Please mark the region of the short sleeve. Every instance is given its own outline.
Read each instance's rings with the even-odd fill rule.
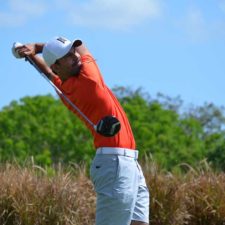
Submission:
[[[57,76],[54,76],[53,81],[53,82],[59,89],[61,87],[62,83],[61,79]]]
[[[81,74],[89,79],[90,79],[101,85],[104,85],[104,82],[101,74],[97,64],[96,65],[96,60],[90,55],[85,55],[81,57],[82,65],[82,69]]]

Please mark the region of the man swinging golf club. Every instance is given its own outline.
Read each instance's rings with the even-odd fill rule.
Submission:
[[[149,192],[140,166],[137,160],[138,156],[132,131],[126,115],[120,104],[112,92],[106,85],[94,58],[84,44],[79,40],[71,41],[62,37],[55,37],[46,43],[20,44],[14,43],[12,50],[14,55],[18,58],[25,58],[45,77],[56,90],[66,107],[80,118],[91,132],[93,136],[96,150],[96,155],[92,163],[90,172],[92,181],[97,194],[96,217],[96,225],[147,225],[149,221]],[[43,59],[37,55],[42,52]]]

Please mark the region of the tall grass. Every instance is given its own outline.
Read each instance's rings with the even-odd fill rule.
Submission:
[[[94,191],[86,170],[86,166],[76,166],[65,168],[60,167],[44,169],[40,167],[33,165],[26,167],[22,167],[10,164],[5,164],[0,167],[0,225],[7,225],[93,225],[95,217],[95,196]],[[170,173],[162,170],[153,162],[148,161],[142,163],[143,170],[146,178],[146,181],[151,193],[151,208],[150,212],[151,216],[150,220],[152,225],[225,225],[225,174],[213,172],[210,168],[207,163],[200,164],[198,168],[194,169],[184,164],[180,166],[187,169],[186,173]]]
[[[28,168],[23,168],[11,165],[2,166],[0,173],[1,180],[0,189],[0,224],[5,225],[81,225],[79,224],[87,225],[94,224],[94,208],[95,198],[90,180],[87,178],[85,169],[78,168],[78,172],[73,173],[57,169],[54,175],[48,176],[48,172],[41,168],[35,166]]]
[[[213,172],[205,161],[200,163],[199,167],[195,169],[185,164],[181,165],[182,167],[186,167],[187,171],[186,173],[174,173],[164,172],[158,168],[156,164],[149,165],[145,164],[143,165],[148,185],[150,187],[151,199],[151,224],[158,225],[184,225],[188,224],[193,225],[225,225],[225,174]]]

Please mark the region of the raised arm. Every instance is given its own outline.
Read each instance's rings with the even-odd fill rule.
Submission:
[[[51,59],[49,63],[45,61],[44,60],[44,59],[38,56],[39,53],[43,53],[44,46],[47,46],[43,43],[34,43],[30,44],[27,44],[16,47],[15,50],[19,56],[25,58],[29,56],[32,60],[41,71],[51,80],[53,80],[55,76],[57,76],[52,67],[54,62]],[[73,46],[78,54],[81,56],[86,55],[91,55],[91,54],[87,48],[82,42],[81,40],[77,40],[73,42]],[[70,41],[62,38],[58,38],[58,39],[54,39],[50,46],[52,49],[53,44],[56,44],[56,48],[62,48],[62,50],[66,48],[67,45],[68,47],[68,43],[72,43]],[[57,40],[59,42],[57,43],[53,43]],[[59,41],[63,42],[64,46]],[[52,66],[50,68],[49,64],[50,65]],[[52,59],[52,57],[49,58]],[[64,43],[67,42],[66,44]],[[48,42],[47,45],[48,47]]]
[[[32,60],[41,71],[51,80],[53,80],[54,76],[56,76],[54,72],[48,66],[43,59],[36,54],[42,53],[42,52],[44,45],[43,43],[34,43],[32,44],[27,44],[17,47],[16,50],[19,55],[24,58],[29,57],[32,59]]]
[[[91,54],[87,48],[83,43],[81,40],[75,40],[73,45],[78,53],[82,56],[84,55]]]

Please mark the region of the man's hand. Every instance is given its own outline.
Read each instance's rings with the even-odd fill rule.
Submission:
[[[22,46],[22,44],[18,42],[14,42],[11,51],[12,49],[12,54],[17,58],[22,58],[18,53],[16,49],[21,46]]]
[[[33,55],[37,54],[36,48],[35,44],[25,44],[27,45],[22,45],[15,48],[15,53],[16,51],[18,55],[22,58]]]
[[[26,44],[22,44],[18,42],[16,42],[13,44],[12,51],[13,55],[17,58],[24,58],[28,56],[33,56],[37,54],[42,52],[44,45],[43,43],[36,43]]]
[[[18,42],[16,42],[13,44],[12,51],[13,55],[17,58],[29,58],[34,62],[38,69],[39,70],[43,73],[51,80],[56,76],[52,70],[47,65],[44,61],[43,58],[38,56],[37,54],[42,52],[44,45],[43,43],[26,44],[24,45]]]

